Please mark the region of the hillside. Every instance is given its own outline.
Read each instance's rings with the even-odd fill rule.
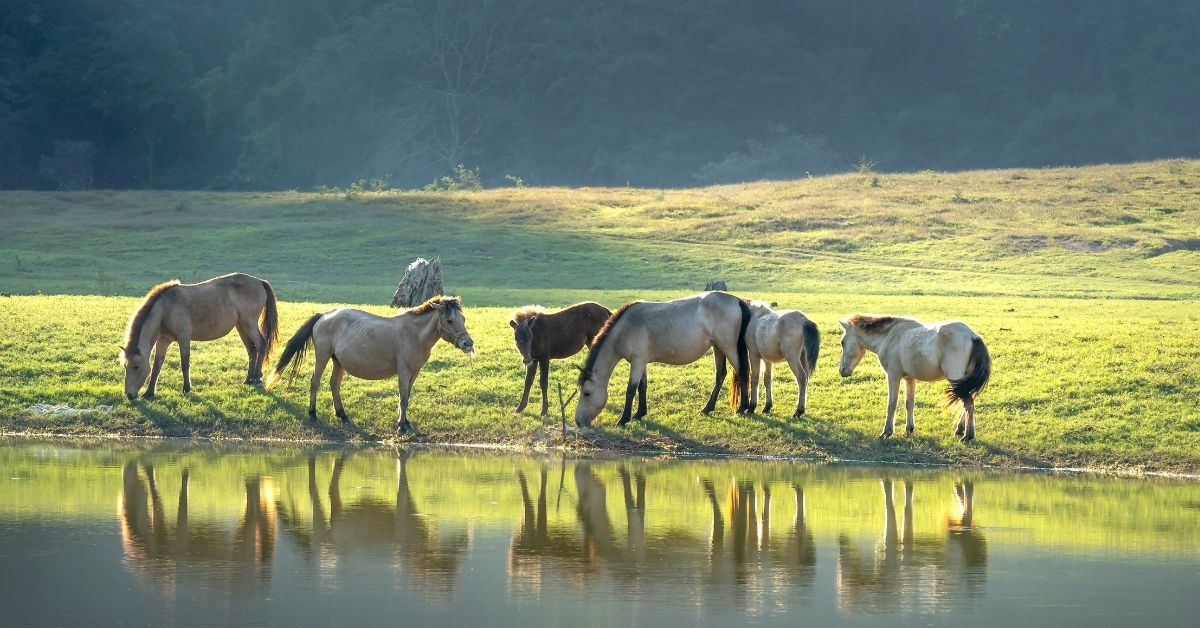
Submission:
[[[449,290],[463,295],[479,355],[474,361],[441,345],[416,385],[411,411],[424,441],[539,445],[557,442],[553,426],[532,413],[514,414],[522,372],[506,321],[512,306],[535,301],[552,307],[587,298],[615,307],[629,298],[671,298],[699,290],[707,279],[724,278],[735,293],[805,310],[820,326],[824,341],[805,419],[791,422],[783,414],[736,416],[723,409],[706,418],[696,413],[713,375],[709,359],[687,367],[652,367],[649,420],[623,430],[613,425],[621,396],[614,393],[596,431],[571,439],[572,445],[631,450],[770,454],[944,463],[1088,467],[1200,472],[1199,314],[1200,284],[1200,161],[1173,161],[1089,168],[896,175],[860,174],[687,190],[525,188],[446,193],[387,192],[355,194],[163,192],[0,193],[0,292],[16,296],[0,299],[0,427],[3,431],[369,440],[389,437],[395,417],[395,382],[350,380],[344,390],[355,428],[306,424],[302,386],[265,394],[240,386],[244,355],[235,336],[195,347],[192,396],[180,394],[176,352],[172,352],[155,402],[128,404],[121,395],[114,345],[136,303],[134,297],[162,278],[200,279],[237,269],[270,278],[280,292],[282,327],[289,334],[307,315],[342,303],[363,304],[382,314],[405,264],[415,256],[443,256]],[[953,440],[951,413],[940,406],[940,383],[918,386],[917,436],[877,441],[885,400],[884,380],[870,357],[850,379],[837,376],[839,318],[857,310],[909,314],[930,320],[962,318],[986,338],[996,365],[992,382],[979,401],[979,443],[965,448]],[[114,407],[110,413],[39,417],[28,408],[37,403]],[[777,374],[776,407],[790,408],[796,391],[791,374]],[[579,357],[557,364],[551,380],[570,391]],[[323,388],[318,408],[330,419],[328,391]]]

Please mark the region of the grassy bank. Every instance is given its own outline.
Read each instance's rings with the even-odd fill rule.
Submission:
[[[395,383],[350,380],[344,388],[353,429],[305,423],[303,386],[266,393],[240,385],[245,356],[235,336],[195,347],[192,395],[180,394],[176,352],[171,354],[157,401],[129,404],[121,395],[116,346],[139,293],[162,278],[200,279],[236,269],[261,275],[276,284],[287,334],[309,314],[341,303],[384,304],[408,261],[419,255],[444,257],[448,290],[463,295],[479,354],[474,360],[441,345],[416,384],[411,414],[426,441],[538,445],[556,442],[555,426],[530,412],[514,415],[523,373],[506,322],[511,306],[534,301],[551,307],[591,298],[613,307],[630,298],[672,298],[696,291],[709,279],[725,279],[735,293],[803,309],[822,327],[823,347],[805,420],[787,421],[784,415],[697,414],[713,372],[710,359],[687,367],[652,366],[649,419],[624,431],[614,426],[618,394],[592,433],[570,437],[573,445],[622,449],[829,456],[897,461],[1081,466],[1194,472],[1200,470],[1199,333],[1200,269],[1200,161],[1175,161],[1093,168],[892,175],[861,174],[688,190],[582,189],[513,189],[466,193],[387,193],[358,195],[161,192],[0,193],[0,291],[15,296],[0,298],[0,427],[5,430],[188,436],[375,439],[389,436],[395,416]],[[995,364],[992,382],[979,401],[979,443],[964,447],[952,438],[952,412],[939,407],[940,384],[919,385],[916,436],[877,441],[885,400],[884,379],[870,358],[846,381],[837,376],[838,318],[860,310],[966,320],[987,339]],[[29,407],[39,403],[114,407],[107,413],[37,416]],[[794,401],[794,381],[780,373],[776,407],[788,410]],[[570,362],[557,363],[552,380],[572,390]],[[332,413],[326,388],[318,406],[327,421]]]

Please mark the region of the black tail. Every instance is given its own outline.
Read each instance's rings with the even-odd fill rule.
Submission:
[[[741,322],[737,341],[738,361],[738,368],[730,385],[730,408],[736,411],[741,411],[749,407],[748,393],[749,389],[749,383],[750,361],[748,347],[746,340],[746,334],[752,314],[748,305],[743,299],[738,299],[738,303],[741,310]]]
[[[806,367],[810,375],[815,369],[820,349],[820,335],[818,327],[815,323],[810,320],[806,320],[804,326],[804,337],[807,362]]]
[[[277,304],[276,295],[270,283],[263,279],[262,284],[266,292],[266,303],[262,314],[260,318],[259,331],[266,340],[266,346],[263,354],[259,356],[260,364],[265,366],[269,364],[270,355],[278,341],[279,334]]]
[[[951,404],[967,399],[974,399],[980,391],[984,389],[990,377],[991,369],[991,361],[989,353],[982,338],[975,336],[972,341],[972,347],[965,376],[961,379],[950,381],[950,385],[946,391],[947,404]]]
[[[306,350],[312,337],[315,324],[323,317],[325,313],[316,313],[306,320],[287,343],[275,366],[273,374],[267,384],[268,389],[277,385],[289,363],[293,363],[288,377],[289,388],[303,361]]]

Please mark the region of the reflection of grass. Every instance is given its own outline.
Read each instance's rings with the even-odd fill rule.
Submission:
[[[1178,302],[1009,298],[801,296],[758,293],[785,306],[802,306],[822,327],[824,347],[810,390],[809,416],[794,422],[781,410],[771,415],[735,416],[722,406],[709,418],[698,413],[713,378],[711,358],[686,367],[650,366],[649,421],[622,429],[615,426],[627,366],[617,368],[607,413],[600,417],[592,444],[617,449],[671,449],[923,462],[1085,466],[1200,471],[1200,432],[1195,429],[1195,401],[1200,389],[1193,367],[1200,359],[1191,313]],[[0,412],[7,430],[318,439],[387,438],[395,421],[396,385],[392,380],[370,382],[351,378],[344,387],[347,407],[361,432],[333,424],[328,387],[322,386],[318,408],[325,422],[315,428],[306,422],[307,378],[303,374],[293,388],[264,393],[241,384],[246,356],[236,336],[196,345],[193,355],[193,394],[182,396],[176,349],[171,351],[156,400],[131,404],[122,397],[116,345],[136,299],[124,298],[44,296],[0,298],[0,381],[21,383],[0,387]],[[951,313],[969,321],[988,340],[995,365],[992,382],[979,401],[979,443],[963,447],[952,437],[953,412],[940,408],[941,384],[919,384],[916,436],[877,441],[886,399],[883,378],[869,357],[849,380],[837,376],[838,345],[837,318],[853,309],[904,311],[931,319]],[[535,413],[514,414],[523,374],[507,323],[509,309],[476,307],[468,300],[465,308],[478,353],[474,360],[440,343],[415,386],[411,412],[424,440],[529,445],[541,442],[558,417],[544,423]],[[54,418],[30,416],[24,409],[34,403],[116,406],[112,414]],[[331,308],[328,304],[283,303],[280,311],[286,336],[310,313]],[[785,369],[777,369],[776,407],[789,410],[794,402],[795,383]],[[573,387],[572,367],[583,355],[553,366],[552,380]],[[612,307],[621,299],[593,293]]]
[[[714,482],[726,520],[731,520],[726,488],[733,480],[754,482],[760,509],[764,482],[771,487],[770,536],[781,541],[789,534],[795,508],[793,484],[805,489],[807,527],[818,538],[835,538],[842,534],[861,539],[878,539],[884,518],[880,473],[894,479],[897,505],[903,505],[903,479],[914,483],[914,530],[922,537],[944,536],[947,517],[957,515],[953,482],[965,479],[974,482],[974,524],[990,545],[1021,544],[1110,551],[1123,555],[1145,552],[1193,556],[1200,552],[1200,512],[1188,505],[1195,483],[1170,481],[1141,481],[1093,476],[1000,473],[991,471],[950,472],[900,467],[877,468],[773,462],[624,459],[593,461],[590,467],[607,491],[608,513],[618,539],[625,538],[625,514],[620,469],[646,476],[646,535],[672,534],[674,541],[702,548],[709,538],[712,513],[698,479]],[[0,518],[111,521],[115,499],[122,489],[122,466],[129,460],[153,467],[162,504],[173,521],[183,469],[189,470],[189,515],[193,521],[211,520],[225,526],[236,521],[245,505],[245,479],[268,475],[277,489],[277,507],[286,508],[301,525],[309,525],[312,517],[306,451],[291,447],[239,447],[228,450],[205,446],[99,445],[85,448],[45,442],[13,441],[0,448],[0,468],[21,480],[6,480],[0,502]],[[576,531],[574,460],[560,473],[560,460],[487,453],[417,451],[407,462],[409,486],[418,509],[443,529],[470,526],[505,529],[521,524],[523,511],[516,471],[537,479],[540,467],[546,467],[549,526]],[[394,452],[368,449],[354,452],[346,459],[339,486],[345,506],[368,501],[395,504],[397,472]],[[324,515],[328,518],[330,476],[337,451],[317,451],[316,460],[317,491]],[[565,477],[561,506],[555,507],[560,475]]]

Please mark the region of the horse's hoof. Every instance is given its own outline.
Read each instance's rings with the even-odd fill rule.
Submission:
[[[348,414],[343,413],[337,415],[343,425],[350,425],[352,422]]]
[[[315,411],[309,411],[308,413],[308,417],[310,421],[314,423],[318,422],[318,417]]]
[[[184,394],[188,394],[192,391],[191,387],[185,387],[181,390]]]
[[[638,421],[642,421],[647,414],[646,412],[640,412],[642,413],[638,413],[633,416],[633,420]]]
[[[547,418],[549,415],[548,410],[544,410],[540,413],[540,417],[543,419]]]
[[[974,440],[974,434],[973,433],[969,434],[963,434],[960,441],[965,444],[969,443]]]
[[[526,408],[526,404],[522,404],[515,408],[514,412],[519,413],[523,412]]]
[[[411,423],[406,422],[399,425],[396,430],[397,435],[402,435],[400,436],[415,434],[416,430]]]
[[[913,433],[915,429],[914,427],[906,427],[906,436],[911,436]]]
[[[617,426],[620,427],[625,427],[630,421],[630,417],[623,417],[617,422]]]
[[[889,431],[883,431],[879,436],[880,439],[885,439],[890,438],[893,434],[893,432]]]
[[[768,414],[772,411],[773,405],[771,402],[769,402],[763,406],[762,413],[764,414]]]
[[[793,413],[794,414],[790,417],[794,420],[798,420],[802,418],[803,418],[803,411],[798,411]]]
[[[713,408],[710,408],[706,407],[701,410],[701,414],[705,415],[709,415],[713,412]]]
[[[142,399],[149,400],[153,400],[155,397],[155,393],[150,391],[147,391],[141,395]]]

